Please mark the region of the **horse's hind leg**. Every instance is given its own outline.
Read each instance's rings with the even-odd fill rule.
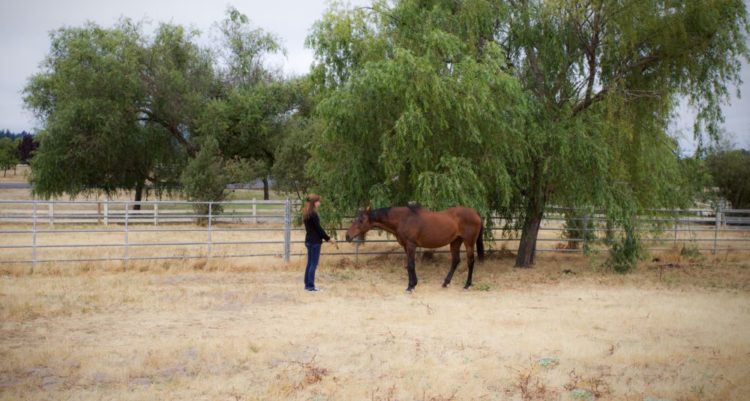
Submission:
[[[465,245],[467,257],[468,267],[468,274],[466,283],[463,289],[469,289],[471,286],[475,260],[474,253],[474,247],[473,243],[466,242]]]
[[[407,292],[411,293],[417,284],[417,278],[415,268],[415,261],[416,245],[408,244],[405,248],[407,255],[408,286],[406,290]]]
[[[460,262],[460,248],[463,240],[461,238],[457,238],[450,244],[451,252],[452,257],[451,266],[443,284],[443,288],[448,287],[451,282],[453,276],[457,267]]]

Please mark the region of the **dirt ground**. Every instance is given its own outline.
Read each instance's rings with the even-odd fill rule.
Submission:
[[[440,288],[449,260],[442,256],[418,263],[419,284],[414,294],[405,294],[406,279],[401,256],[361,258],[356,266],[352,260],[324,255],[315,281],[324,290],[314,294],[302,290],[303,259],[298,258],[289,265],[241,260],[225,263],[198,261],[133,265],[85,265],[61,268],[53,266],[33,272],[4,271],[0,277],[0,400],[269,400],[741,400],[750,393],[750,262],[746,258],[685,260],[667,256],[644,264],[631,274],[619,275],[602,270],[600,260],[573,256],[543,256],[534,269],[513,269],[513,259],[493,258],[476,267],[474,288],[464,291],[465,269],[459,269],[450,288]]]

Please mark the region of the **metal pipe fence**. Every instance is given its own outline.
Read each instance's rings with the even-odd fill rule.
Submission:
[[[40,263],[162,260],[273,257],[288,263],[293,256],[305,256],[304,229],[294,224],[299,221],[299,203],[288,200],[276,201],[193,202],[179,201],[0,201],[0,264],[18,264],[35,266]],[[750,252],[750,210],[718,209],[652,210],[638,218],[637,229],[648,249],[655,251],[668,250],[680,244],[702,252]],[[607,239],[622,232],[611,226],[604,215],[590,210],[549,207],[540,228],[537,247],[538,252],[577,252],[607,249]],[[354,256],[400,252],[400,248],[392,236],[377,233],[368,237],[366,244],[342,245],[340,249],[327,251],[327,255]],[[513,223],[494,217],[490,226],[493,239],[487,246],[515,252],[520,234],[515,230],[507,230]],[[448,252],[446,247],[436,252]]]

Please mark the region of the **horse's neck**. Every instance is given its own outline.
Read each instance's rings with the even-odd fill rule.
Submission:
[[[391,208],[387,214],[373,213],[369,216],[373,226],[384,230],[392,234],[396,235],[400,221],[404,218],[404,215],[412,212],[405,208]]]

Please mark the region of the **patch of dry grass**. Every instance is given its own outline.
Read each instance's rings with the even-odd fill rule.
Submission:
[[[0,399],[94,399],[367,400],[508,400],[586,399],[589,395],[599,400],[642,400],[648,397],[675,400],[740,399],[750,391],[750,337],[749,262],[739,260],[725,264],[713,259],[671,268],[649,261],[627,276],[602,271],[599,260],[570,256],[542,256],[534,269],[513,269],[511,258],[492,258],[477,267],[473,291],[461,290],[466,267],[459,268],[451,288],[440,288],[449,263],[445,254],[418,263],[419,285],[415,294],[405,295],[406,278],[401,255],[336,259],[324,253],[317,281],[324,291],[312,294],[302,290],[302,257],[288,265],[254,260],[132,264],[126,268],[69,268],[5,275],[0,278]]]
[[[5,170],[0,175],[0,182],[15,183],[24,183],[28,182],[28,178],[30,174],[30,166],[22,164],[18,164],[15,169]]]

